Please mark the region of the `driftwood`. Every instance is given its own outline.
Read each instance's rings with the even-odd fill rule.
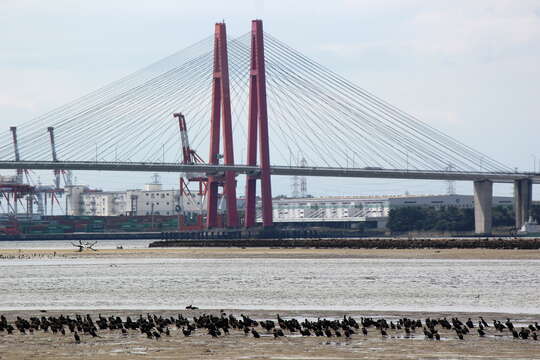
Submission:
[[[78,252],[82,252],[83,250],[88,249],[94,251],[98,251],[98,250],[93,248],[97,243],[97,241],[93,242],[94,243],[87,242],[83,242],[80,239],[78,244],[72,243],[74,242],[70,243],[75,247],[78,248]]]

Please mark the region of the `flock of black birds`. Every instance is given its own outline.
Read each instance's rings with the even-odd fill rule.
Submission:
[[[444,329],[448,331],[446,335],[449,339],[455,332],[455,338],[461,340],[476,333],[480,337],[486,336],[489,327],[495,334],[511,336],[516,339],[528,340],[538,340],[537,331],[540,331],[540,325],[536,322],[527,326],[515,327],[509,318],[504,322],[494,320],[490,326],[481,316],[476,323],[470,318],[464,323],[457,318],[421,319],[402,318],[390,321],[368,317],[361,317],[358,321],[348,315],[340,319],[321,319],[300,321],[294,318],[285,319],[277,315],[276,320],[256,320],[242,314],[239,318],[221,311],[219,315],[203,314],[194,317],[190,320],[180,313],[175,317],[166,317],[149,314],[141,315],[134,319],[129,316],[124,320],[117,316],[99,316],[95,320],[90,315],[60,316],[35,316],[27,319],[17,316],[15,320],[9,322],[5,316],[0,315],[0,335],[11,335],[15,334],[30,335],[40,331],[65,336],[72,336],[75,343],[80,343],[83,337],[100,338],[102,333],[118,331],[122,336],[128,336],[130,332],[144,334],[149,339],[159,340],[163,336],[171,336],[175,334],[187,337],[197,333],[206,334],[214,338],[227,336],[234,330],[243,332],[247,336],[258,338],[266,336],[277,338],[288,336],[310,336],[330,338],[349,338],[354,335],[367,336],[371,333],[383,337],[415,337],[424,335],[426,339],[441,340],[440,330]],[[192,306],[188,309],[198,309]]]

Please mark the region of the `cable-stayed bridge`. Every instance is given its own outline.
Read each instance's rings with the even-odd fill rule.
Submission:
[[[246,174],[246,226],[255,226],[256,181],[260,180],[264,226],[272,226],[271,176],[285,175],[474,181],[476,232],[487,233],[491,231],[491,200],[493,182],[514,183],[516,198],[516,226],[520,227],[528,218],[533,183],[540,183],[540,174],[521,173],[452,138],[368,92],[263,31],[261,21],[254,21],[250,32],[236,38],[227,38],[225,24],[216,24],[214,35],[134,73],[17,127],[16,131],[6,131],[0,150],[0,169],[98,170],[197,173],[207,178],[207,226],[216,227],[218,187],[222,187],[227,206],[227,226],[235,228],[239,224],[236,206],[236,175]],[[180,111],[187,117],[191,146],[206,162],[197,164],[186,160],[177,121],[171,115]],[[310,167],[293,166],[305,158]]]
[[[388,169],[369,167],[360,168],[320,167],[282,166],[274,165],[270,167],[272,175],[285,176],[342,177],[359,178],[400,179],[421,180],[470,181],[478,181],[487,180],[497,183],[512,183],[519,180],[530,179],[535,183],[540,183],[540,175],[533,173],[469,171],[464,172],[440,170],[394,169]],[[83,161],[0,161],[0,169],[64,170],[103,171],[134,172],[153,172],[194,173],[204,173],[208,175],[220,174],[226,171],[232,171],[239,174],[256,175],[260,173],[260,168],[256,166],[240,165],[184,164],[180,163],[152,162],[127,162]]]

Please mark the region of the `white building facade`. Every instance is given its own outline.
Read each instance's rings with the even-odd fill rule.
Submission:
[[[462,208],[474,208],[474,197],[470,195],[426,195],[422,196],[406,195],[398,195],[396,196],[363,196],[306,198],[296,199],[292,198],[274,199],[273,204],[273,222],[333,222],[364,221],[383,221],[389,216],[390,209],[408,206],[418,206],[438,208],[452,206]],[[508,197],[493,197],[493,206],[513,206],[513,198]],[[262,221],[259,213],[257,221]]]
[[[178,190],[163,190],[160,184],[146,184],[144,190],[127,190],[126,195],[127,200],[126,207],[126,215],[134,215],[138,216],[143,215],[177,215],[181,210],[181,204]]]
[[[134,216],[157,215],[175,215],[187,211],[193,211],[193,209],[180,198],[180,194],[178,190],[163,190],[160,184],[146,184],[143,190],[137,189],[118,192],[107,192],[92,190],[85,186],[73,186],[67,189],[68,202],[68,215],[81,216]]]
[[[438,208],[451,206],[461,208],[474,208],[474,197],[470,195],[426,195],[422,196],[408,195],[398,195],[396,196],[361,196],[339,197],[301,198],[281,198],[273,200],[273,220],[277,223],[296,223],[353,222],[376,221],[379,227],[384,227],[391,209],[408,206],[417,206]],[[145,185],[144,189],[130,190],[119,192],[107,192],[91,190],[85,186],[72,186],[67,189],[68,214],[79,216],[135,216],[158,215],[168,216],[189,213],[203,214],[205,210],[205,202],[203,198],[196,195],[192,198],[182,197],[179,190],[166,190],[159,184],[154,183]],[[513,206],[513,197],[493,197],[493,206]],[[257,221],[262,222],[259,202],[257,214]],[[239,199],[238,208],[243,209],[243,199]],[[224,204],[220,203],[220,207],[224,212]]]

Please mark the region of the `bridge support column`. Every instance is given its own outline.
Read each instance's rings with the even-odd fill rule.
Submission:
[[[529,220],[531,203],[532,203],[532,181],[529,179],[524,179],[520,180],[516,180],[514,183],[514,200],[515,222],[516,229],[518,230]]]
[[[210,156],[209,163],[215,165],[219,164],[221,156],[219,152],[220,148],[220,125],[222,125],[223,131],[223,157],[225,165],[234,165],[234,160],[232,126],[230,96],[226,28],[224,23],[217,23],[215,27],[214,50],[214,62],[212,92],[212,108],[210,137]],[[226,170],[224,176],[210,176],[208,180],[207,209],[207,227],[212,228],[218,225],[217,217],[218,207],[218,188],[221,182],[223,182],[223,195],[226,201],[227,213],[226,227],[238,227],[238,222],[235,172]],[[223,118],[221,122],[221,114]]]
[[[257,134],[258,136],[260,151],[260,175],[247,175],[246,188],[245,227],[249,228],[255,226],[256,218],[256,181],[259,177],[261,181],[262,215],[264,227],[269,227],[273,225],[270,167],[269,142],[267,110],[266,85],[263,29],[261,20],[253,20],[252,23],[251,48],[249,103],[248,136],[247,159],[247,165],[253,166],[257,166]]]
[[[480,234],[490,234],[492,230],[492,210],[493,184],[490,180],[474,181],[474,206],[475,228],[475,233]]]

